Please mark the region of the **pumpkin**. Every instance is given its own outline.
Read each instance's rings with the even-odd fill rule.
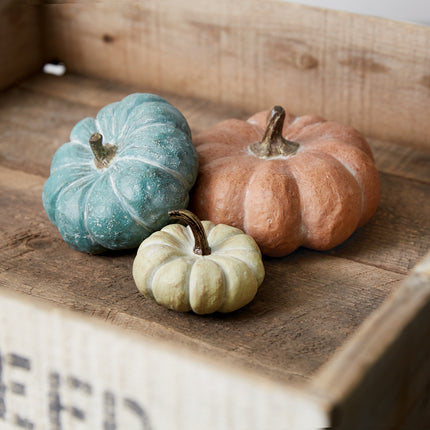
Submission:
[[[185,210],[175,210],[169,212],[170,217],[181,219],[187,225],[169,224],[143,241],[139,248],[133,264],[133,276],[137,287],[142,294],[161,305],[179,312],[193,311],[197,314],[206,314],[216,312],[232,312],[248,304],[255,296],[265,274],[260,250],[253,238],[234,227],[222,224],[216,225],[209,221],[200,221],[192,212]]]
[[[107,105],[99,111],[96,118],[86,118],[78,122],[71,131],[70,140],[58,149],[52,160],[50,175],[43,189],[43,204],[49,218],[57,227],[62,237],[71,247],[83,252],[94,253],[117,249],[137,248],[144,238],[165,225],[169,220],[167,210],[186,207],[189,200],[189,192],[196,179],[198,164],[198,157],[192,142],[190,129],[183,115],[167,101],[157,95],[137,93],[127,96],[123,100]]]
[[[197,216],[218,223],[225,223],[239,228],[254,238],[264,254],[271,256],[284,256],[301,246],[317,250],[325,250],[335,247],[344,241],[360,226],[366,223],[375,211],[378,204],[380,188],[378,174],[370,147],[361,134],[351,127],[310,115],[296,117],[276,105],[270,112],[259,112],[246,121],[232,119],[224,121],[201,133],[194,140],[200,159],[199,175],[191,196],[190,208]]]

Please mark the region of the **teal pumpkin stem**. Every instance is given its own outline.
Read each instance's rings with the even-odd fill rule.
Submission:
[[[93,133],[89,140],[89,144],[94,155],[94,160],[96,167],[100,169],[107,167],[115,156],[117,151],[117,146],[108,143],[103,144],[103,136],[99,133]]]
[[[195,243],[193,250],[195,254],[204,256],[205,255],[211,255],[211,249],[208,243],[206,234],[203,226],[201,222],[195,214],[190,211],[183,209],[178,210],[173,210],[168,212],[169,217],[181,220],[188,226],[190,227],[193,234]]]
[[[282,106],[274,106],[271,111],[268,118],[265,132],[261,142],[256,142],[250,145],[249,148],[257,157],[267,159],[280,156],[290,156],[295,154],[299,148],[299,143],[286,139],[282,136],[282,132],[286,114]]]

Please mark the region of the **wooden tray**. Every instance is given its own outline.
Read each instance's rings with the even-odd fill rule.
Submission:
[[[7,0],[0,4],[0,185],[0,428],[87,429],[302,429],[330,427],[342,429],[426,429],[430,424],[430,254],[426,256],[430,241],[430,33],[427,27],[293,5],[277,1],[210,1],[93,2],[18,2]],[[83,117],[94,116],[101,107],[136,91],[155,92],[165,97],[183,112],[195,133],[225,118],[247,118],[252,112],[280,104],[296,114],[313,113],[353,125],[368,136],[380,174],[382,193],[379,208],[370,222],[339,247],[327,253],[301,249],[283,259],[265,258],[266,278],[254,302],[233,314],[204,317],[171,312],[145,300],[137,291],[130,272],[135,251],[90,256],[73,251],[63,241],[42,208],[41,195],[54,151],[67,140],[72,126]],[[42,64],[55,59],[66,63],[67,73],[60,77],[41,73]]]

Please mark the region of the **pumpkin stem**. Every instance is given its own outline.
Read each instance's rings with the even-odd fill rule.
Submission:
[[[99,133],[93,133],[90,138],[89,141],[90,146],[95,158],[94,159],[95,164],[97,168],[101,169],[107,167],[115,156],[116,155],[117,147],[108,143],[103,145],[103,136]]]
[[[193,250],[195,254],[202,255],[211,255],[211,250],[208,243],[204,228],[201,222],[196,215],[189,211],[184,209],[174,210],[168,212],[170,218],[175,218],[183,221],[186,225],[190,227],[194,237],[195,242]]]
[[[267,121],[266,129],[261,142],[256,142],[250,145],[249,148],[258,158],[271,158],[281,156],[285,156],[294,155],[297,151],[300,145],[297,143],[286,139],[282,136],[282,132],[286,114],[284,109],[280,106],[274,106],[271,111]]]

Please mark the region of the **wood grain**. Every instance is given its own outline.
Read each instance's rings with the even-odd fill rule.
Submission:
[[[42,67],[43,63],[42,30],[42,11],[36,3],[32,4],[28,2],[20,0],[1,0],[0,5],[0,89],[1,90],[34,73]]]
[[[28,172],[48,176],[50,163],[55,150],[68,140],[72,127],[84,117],[96,115],[99,109],[109,103],[121,100],[125,96],[134,92],[150,92],[148,88],[138,88],[127,85],[116,85],[108,81],[101,81],[74,75],[58,77],[38,73],[32,78],[4,93],[0,99],[0,134],[4,142],[0,157],[1,163],[12,168],[20,168]],[[183,112],[190,124],[193,134],[228,117],[247,117],[240,110],[222,106],[199,99],[190,99],[163,92],[157,92]]]
[[[21,164],[26,171],[47,176],[49,172],[49,164],[54,151],[67,140],[73,125],[85,116],[95,116],[99,109],[109,103],[120,100],[127,95],[134,92],[149,92],[154,90],[143,86],[123,84],[71,74],[60,77],[39,73],[4,94],[0,100],[0,132],[6,142],[0,156],[4,157],[2,163],[11,167]],[[427,147],[411,141],[407,146],[397,141],[386,141],[378,139],[369,139],[378,170],[382,172],[426,183],[430,183],[430,151]],[[247,119],[248,115],[247,110],[218,104],[199,98],[190,98],[156,89],[156,93],[161,95],[183,112],[195,134],[223,120],[230,118]],[[29,132],[34,143],[33,148],[37,148],[31,155],[27,152],[32,149],[26,146],[26,155],[22,155],[22,147],[30,139]],[[8,136],[13,136],[14,144],[7,144]],[[27,164],[31,158],[32,165]]]
[[[337,429],[360,430],[364,428],[374,428],[379,430],[400,429],[427,429],[429,422],[429,416],[424,407],[428,402],[428,394],[430,377],[430,345],[428,341],[430,334],[430,253],[428,253],[403,284],[380,308],[361,325],[352,342],[346,342],[342,351],[317,374],[310,385],[315,390],[322,393],[329,391],[333,405],[332,414],[333,426]],[[375,400],[373,404],[366,403],[370,393]],[[343,380],[338,380],[341,373]],[[421,413],[419,421],[417,413]]]
[[[2,430],[13,430],[17,428],[84,430],[124,429],[129,430],[176,430],[180,428],[191,430],[246,430],[250,429],[267,430],[289,429],[302,430],[326,428],[330,425],[326,412],[314,398],[302,391],[278,381],[272,381],[242,367],[232,366],[228,360],[222,362],[217,355],[207,358],[197,352],[124,330],[88,317],[53,307],[34,298],[0,289],[0,348],[4,354],[2,380],[6,389],[2,393],[6,412],[6,422],[1,418]],[[26,369],[15,369],[9,364],[13,361],[26,364]],[[8,387],[17,387],[17,379],[25,390],[12,392]]]
[[[425,183],[387,174],[381,172],[380,176],[381,184],[381,198],[376,212],[370,221],[362,229],[358,229],[352,236],[339,246],[328,252],[329,254],[359,261],[366,264],[373,265],[396,272],[406,274],[422,259],[429,249],[430,239],[430,207],[429,203],[430,189],[430,183]]]
[[[2,141],[2,150],[0,154],[0,165],[47,177],[52,157],[57,148],[66,141],[74,124],[85,116],[94,116],[104,104],[119,100],[131,92],[147,90],[123,85],[116,85],[111,82],[71,75],[57,77],[39,74],[5,93],[0,100],[0,137]],[[427,203],[430,192],[430,152],[424,148],[409,147],[385,141],[371,141],[377,165],[381,171],[381,199],[377,212],[368,224],[359,230],[343,244],[327,253],[406,275],[427,251],[430,240],[430,207]],[[182,111],[190,123],[194,134],[204,128],[229,117],[246,118],[245,112],[206,101],[161,93]]]
[[[128,342],[132,332],[197,354],[201,364],[206,358],[246,372],[248,384],[258,377],[265,393],[289,391],[289,403],[276,403],[288,417],[296,412],[293,402],[310,393],[314,412],[328,411],[334,428],[391,430],[411,424],[418,430],[429,414],[419,416],[428,404],[430,372],[429,343],[430,263],[415,266],[427,251],[430,242],[429,93],[429,28],[307,7],[276,1],[208,2],[152,0],[141,4],[128,0],[119,5],[114,2],[50,2],[21,14],[24,2],[2,2],[0,56],[9,60],[0,74],[0,88],[31,74],[40,61],[56,57],[65,62],[70,74],[60,78],[39,74],[0,94],[0,289],[13,290],[47,303],[44,328],[37,333],[45,340],[59,333],[72,357],[81,357],[81,350],[72,347],[57,325],[51,332],[48,325],[58,308],[104,320],[122,329],[105,337],[127,338],[128,351],[144,350],[141,341]],[[267,276],[253,303],[233,314],[204,317],[171,312],[144,299],[136,290],[130,271],[135,251],[91,256],[74,251],[65,244],[44,212],[40,197],[54,151],[67,140],[72,126],[81,118],[94,115],[101,107],[134,91],[151,91],[163,95],[184,112],[195,133],[227,117],[246,118],[250,113],[280,103],[296,114],[312,112],[353,125],[369,137],[381,178],[382,194],[379,208],[372,220],[336,249],[322,253],[301,249],[286,258],[264,260]],[[78,322],[82,330],[69,328],[77,340],[73,345],[91,345],[98,358],[107,351],[103,343],[89,342],[86,332],[97,338],[93,323]],[[28,27],[11,42],[12,16],[18,16]],[[26,339],[40,352],[32,337],[19,339],[0,331],[10,344],[25,349]],[[236,410],[250,395],[242,385],[237,402],[229,410],[240,424]],[[265,396],[260,417],[276,409]],[[116,362],[127,379],[135,378],[127,364]],[[19,328],[33,327],[33,319],[25,315]],[[225,414],[223,391],[216,398],[221,410]],[[15,327],[16,317],[11,309],[6,322]],[[84,366],[90,354],[81,360],[62,360]],[[64,326],[76,327],[64,316]],[[30,51],[28,58],[17,54]],[[200,399],[190,398],[197,406]]]
[[[413,141],[407,145],[403,145],[397,142],[391,141],[385,141],[368,139],[374,154],[376,165],[379,171],[392,174],[406,178],[428,183],[430,180],[430,149],[422,146],[415,146]]]
[[[120,10],[114,2],[53,2],[45,7],[46,36],[44,40],[47,55],[61,59],[71,71],[100,78],[116,80],[141,87],[147,87],[191,97],[198,97],[220,104],[234,106],[252,113],[279,104],[296,114],[312,113],[352,125],[370,137],[429,146],[430,125],[428,121],[430,96],[429,78],[430,62],[430,31],[427,27],[334,11],[307,7],[277,0],[201,1],[150,1],[140,4],[130,1],[124,2]]]
[[[267,275],[256,299],[247,307],[230,315],[216,315],[202,318],[193,314],[178,314],[147,301],[137,291],[132,278],[131,269],[135,252],[112,253],[100,256],[91,256],[74,251],[65,244],[44,213],[41,203],[41,192],[45,178],[0,167],[0,197],[2,202],[0,217],[4,220],[0,229],[0,285],[54,303],[58,306],[93,315],[130,329],[175,342],[183,343],[208,355],[217,354],[224,359],[242,363],[272,377],[295,381],[305,380],[332,355],[361,323],[396,287],[402,275],[310,251],[302,250],[285,259],[265,259]]]
[[[143,84],[136,85],[118,82],[110,80],[97,79],[90,77],[71,73],[58,77],[41,73],[26,80],[18,85],[16,90],[22,89],[48,98],[59,98],[66,109],[68,103],[81,105],[82,109],[89,109],[81,115],[90,115],[93,108],[96,112],[106,104],[120,100],[127,95],[136,92],[154,92],[165,98],[183,112],[191,126],[193,134],[197,133],[227,118],[234,118],[245,119],[249,117],[245,108],[233,107],[208,101],[201,97],[191,97],[166,91]],[[20,103],[20,95],[17,94],[11,104]]]

